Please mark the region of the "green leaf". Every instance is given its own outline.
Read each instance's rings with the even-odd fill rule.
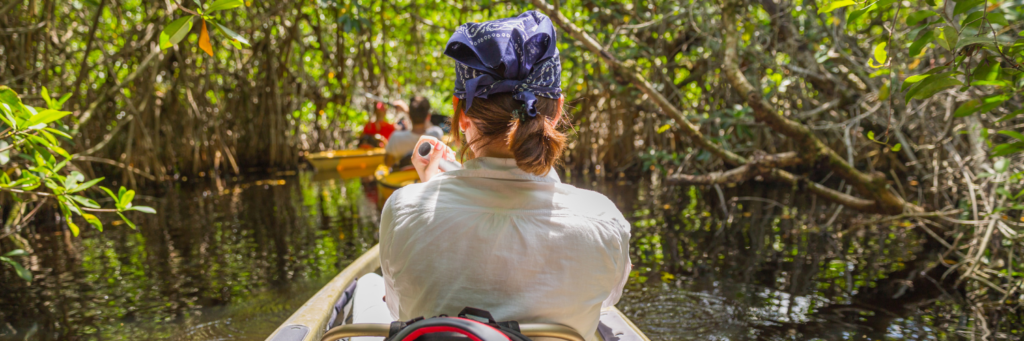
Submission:
[[[950,26],[945,26],[942,28],[943,32],[943,38],[946,42],[948,47],[947,49],[954,50],[957,44],[959,38],[959,34],[956,29]],[[948,48],[953,46],[954,48]]]
[[[1002,122],[1013,118],[1022,114],[1024,114],[1024,108],[1022,108],[1007,115],[996,121],[998,122]]]
[[[157,214],[156,210],[150,207],[146,206],[131,206],[126,209],[126,210],[133,211],[137,211],[150,214]]]
[[[1002,13],[998,13],[992,12],[987,14],[987,18],[989,22],[1001,25],[1002,26],[1009,26],[1009,22],[1007,21]]]
[[[83,206],[89,208],[100,208],[101,206],[95,201],[91,199],[82,196],[76,195],[70,195],[71,198]]]
[[[31,282],[32,278],[31,272],[26,269],[19,263],[15,261],[6,258],[0,257],[0,259],[12,266],[15,270],[17,274],[21,278],[26,281]]]
[[[93,179],[87,182],[79,184],[73,188],[71,188],[66,192],[69,193],[74,193],[82,191],[87,189],[91,187],[105,178],[101,177],[99,178]]]
[[[868,61],[869,66],[876,68],[880,68],[884,66],[888,58],[886,48],[887,42],[881,42],[875,46],[873,53],[873,59]]]
[[[1024,142],[1018,142],[1016,143],[1011,143],[996,145],[992,150],[990,157],[998,157],[1016,153],[1024,150]]]
[[[912,44],[909,50],[910,56],[912,57],[920,55],[924,47],[934,39],[935,35],[934,31],[930,30],[924,30]]]
[[[62,111],[47,109],[33,116],[26,121],[23,125],[27,127],[32,127],[39,124],[46,124],[50,123],[70,114],[72,113],[67,111]],[[36,128],[41,129],[42,127]]]
[[[668,130],[669,130],[671,126],[669,124],[665,124],[658,128],[657,133],[659,134],[663,133]]]
[[[66,221],[70,230],[72,231],[73,236],[77,237],[79,234],[80,230],[78,226],[70,220],[70,215],[66,215]]]
[[[2,256],[9,257],[26,256],[30,254],[26,251],[22,249],[16,249],[11,251],[4,254]]]
[[[856,2],[851,0],[838,0],[832,2],[826,6],[819,9],[817,14],[829,13],[837,9],[857,4]]]
[[[867,134],[867,138],[873,141],[875,140],[875,133],[872,131],[868,131]]]
[[[935,77],[930,77],[916,86],[912,87],[906,94],[905,100],[909,102],[910,99],[924,99],[930,97],[936,93],[954,86],[963,85],[963,83],[958,80],[950,78],[948,75],[937,79],[931,79]]]
[[[965,13],[969,10],[977,6],[986,2],[986,0],[960,0],[955,4],[953,15],[954,17],[960,14]]]
[[[850,12],[847,19],[847,25],[848,25],[853,22],[854,22],[868,12],[875,8],[873,4],[863,8],[853,11]]]
[[[954,49],[958,49],[968,45],[979,44],[994,49],[997,45],[994,40],[990,37],[967,37],[958,41]]]
[[[1024,136],[1020,133],[1015,131],[1005,130],[1001,130],[996,133],[1011,137],[1020,141],[1024,141]]]
[[[961,22],[961,25],[965,27],[971,27],[978,28],[983,21],[981,20],[985,13],[982,11],[972,13],[968,14]]]
[[[176,44],[182,40],[192,28],[192,20],[193,16],[188,15],[172,22],[168,25],[165,28],[161,33],[160,38],[160,49],[166,49]]]
[[[55,107],[50,109],[59,110],[63,107],[63,104],[73,95],[70,93],[66,93],[58,100],[57,101]]]
[[[231,38],[233,43],[236,42],[242,44],[246,46],[250,46],[248,40],[239,34],[218,23],[213,22],[219,30],[227,35]],[[236,43],[235,48],[241,48]]]
[[[135,194],[135,190],[128,190],[122,193],[119,202],[122,206],[128,207],[131,203],[131,202],[134,198]],[[124,188],[123,186],[122,189]]]
[[[17,107],[23,105],[19,95],[13,90],[6,86],[0,86],[0,103],[8,104],[13,110]]]
[[[977,112],[980,105],[980,101],[976,100],[971,100],[962,104],[954,113],[954,117],[965,117]]]
[[[103,231],[103,226],[101,221],[94,215],[86,213],[85,213],[81,215],[86,221],[94,227],[101,232]]]
[[[47,127],[48,128],[44,128],[45,131],[55,134],[70,140],[72,139],[72,137],[66,133],[56,129]]]
[[[114,194],[111,190],[105,187],[101,186],[99,186],[99,188],[107,193],[110,197],[114,199],[115,203],[115,204],[120,205],[119,201],[119,197]]]
[[[915,25],[925,19],[932,16],[936,16],[938,13],[928,10],[918,10],[920,11],[915,11],[909,14],[906,20],[907,25]]]
[[[213,3],[207,7],[206,12],[209,13],[214,11],[235,8],[244,5],[244,2],[241,0],[218,0]]]
[[[52,100],[49,94],[47,89],[44,85],[41,90],[41,95],[44,100],[51,109],[53,109],[52,106]]]
[[[997,173],[1004,173],[1008,170],[1009,166],[1009,162],[1006,158],[1002,158],[994,162],[994,168]],[[1009,194],[1006,196],[1010,196]]]
[[[116,213],[119,215],[124,222],[130,226],[133,230],[136,229],[136,225],[122,214],[121,212]]]
[[[896,143],[895,145],[891,147],[891,150],[894,152],[898,152],[900,151],[902,146],[901,145],[900,143]]]

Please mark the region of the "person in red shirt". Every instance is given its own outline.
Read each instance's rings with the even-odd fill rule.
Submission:
[[[389,139],[391,135],[396,129],[395,125],[387,121],[387,105],[381,102],[377,102],[375,108],[375,120],[367,123],[364,127],[363,132],[364,137],[379,135],[385,140]],[[398,111],[408,113],[408,106],[403,100],[396,100],[393,104]]]

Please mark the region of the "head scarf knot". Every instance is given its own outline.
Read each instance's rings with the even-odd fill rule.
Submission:
[[[535,104],[537,96],[556,100],[561,96],[560,81],[561,67],[557,50],[555,29],[548,17],[536,11],[528,11],[516,17],[478,23],[467,23],[458,27],[448,42],[444,53],[457,61],[456,69],[455,96],[465,101],[465,111],[470,108],[474,97],[488,98],[489,94],[513,93],[516,100],[524,102],[525,115],[531,118],[537,115]]]

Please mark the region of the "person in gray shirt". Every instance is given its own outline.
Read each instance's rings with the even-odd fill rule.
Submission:
[[[391,135],[385,148],[385,165],[392,166],[397,162],[410,155],[413,151],[417,142],[422,135],[429,135],[442,140],[444,133],[441,128],[431,125],[430,121],[431,113],[431,106],[428,100],[422,96],[415,96],[410,100],[408,113],[412,126],[410,130],[396,131]]]

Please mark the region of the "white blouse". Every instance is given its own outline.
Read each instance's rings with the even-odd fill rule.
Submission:
[[[513,159],[478,158],[466,162],[465,169],[442,173],[425,183],[409,185],[395,192],[384,206],[380,224],[381,264],[385,280],[387,305],[394,319],[403,320],[447,314],[453,316],[467,306],[488,310],[498,321],[513,320],[523,323],[559,323],[573,328],[590,340],[594,339],[601,307],[612,306],[618,301],[631,269],[629,254],[630,225],[612,202],[603,195],[562,183],[554,170],[543,178],[520,170]]]

